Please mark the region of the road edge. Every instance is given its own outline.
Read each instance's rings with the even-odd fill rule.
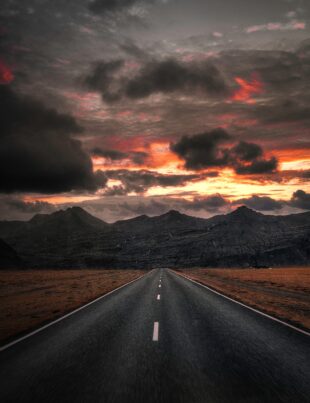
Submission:
[[[114,289],[98,297],[83,305],[52,321],[14,340],[0,347],[0,353],[24,340],[29,338],[34,335],[65,319],[91,305],[119,290],[137,281],[153,272],[153,269],[147,273],[143,274],[137,278]]]
[[[206,288],[210,291],[220,296],[246,308],[261,315],[279,323],[296,331],[307,336],[310,336],[310,332],[308,332],[305,330],[299,328],[284,321],[257,309],[245,304],[222,293],[214,289],[213,289],[206,285],[190,278],[189,276],[182,274],[172,269],[168,269],[172,272],[180,277],[184,278],[202,287]]]

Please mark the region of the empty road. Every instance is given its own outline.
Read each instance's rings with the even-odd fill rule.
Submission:
[[[230,402],[310,402],[310,337],[254,312],[183,278],[168,269],[154,270],[138,280],[122,288],[38,333],[1,352],[0,389],[0,399],[1,403],[36,402],[126,403],[173,402],[195,403]]]

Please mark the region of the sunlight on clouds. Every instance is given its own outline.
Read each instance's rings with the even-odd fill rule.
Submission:
[[[309,159],[307,160],[298,160],[282,162],[281,165],[282,170],[305,170],[310,169],[310,161]]]
[[[34,202],[38,201],[42,202],[46,202],[57,205],[59,204],[74,203],[78,203],[86,201],[95,200],[99,198],[99,195],[96,194],[92,195],[79,196],[73,195],[67,194],[69,195],[51,195],[37,196],[33,195],[29,196],[25,196],[22,201],[29,202]]]

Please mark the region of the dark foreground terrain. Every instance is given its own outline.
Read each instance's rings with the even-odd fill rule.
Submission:
[[[21,267],[53,268],[57,267],[72,268],[98,267],[119,268],[147,268],[168,266],[173,267],[229,267],[310,265],[310,212],[285,216],[268,216],[253,211],[245,207],[241,207],[229,214],[216,216],[209,219],[194,218],[174,211],[156,217],[140,216],[134,219],[108,224],[92,216],[82,209],[75,207],[48,215],[36,215],[29,222],[10,221],[0,222],[0,236],[11,249],[5,260],[0,262],[0,267],[14,266],[18,257],[22,262]],[[8,259],[11,255],[13,261],[9,264]]]
[[[152,271],[140,279],[102,299],[42,331],[2,351],[0,378],[1,402],[92,402],[118,403],[135,402],[199,403],[266,402],[309,402],[310,390],[309,378],[310,364],[310,351],[309,334],[303,333],[267,318],[227,299],[166,269]]]

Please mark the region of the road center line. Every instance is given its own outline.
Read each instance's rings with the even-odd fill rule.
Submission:
[[[159,288],[161,288],[161,284],[159,284]]]
[[[153,341],[158,341],[159,337],[159,322],[154,322],[153,337]]]
[[[160,300],[160,294],[157,295],[157,300]]]

